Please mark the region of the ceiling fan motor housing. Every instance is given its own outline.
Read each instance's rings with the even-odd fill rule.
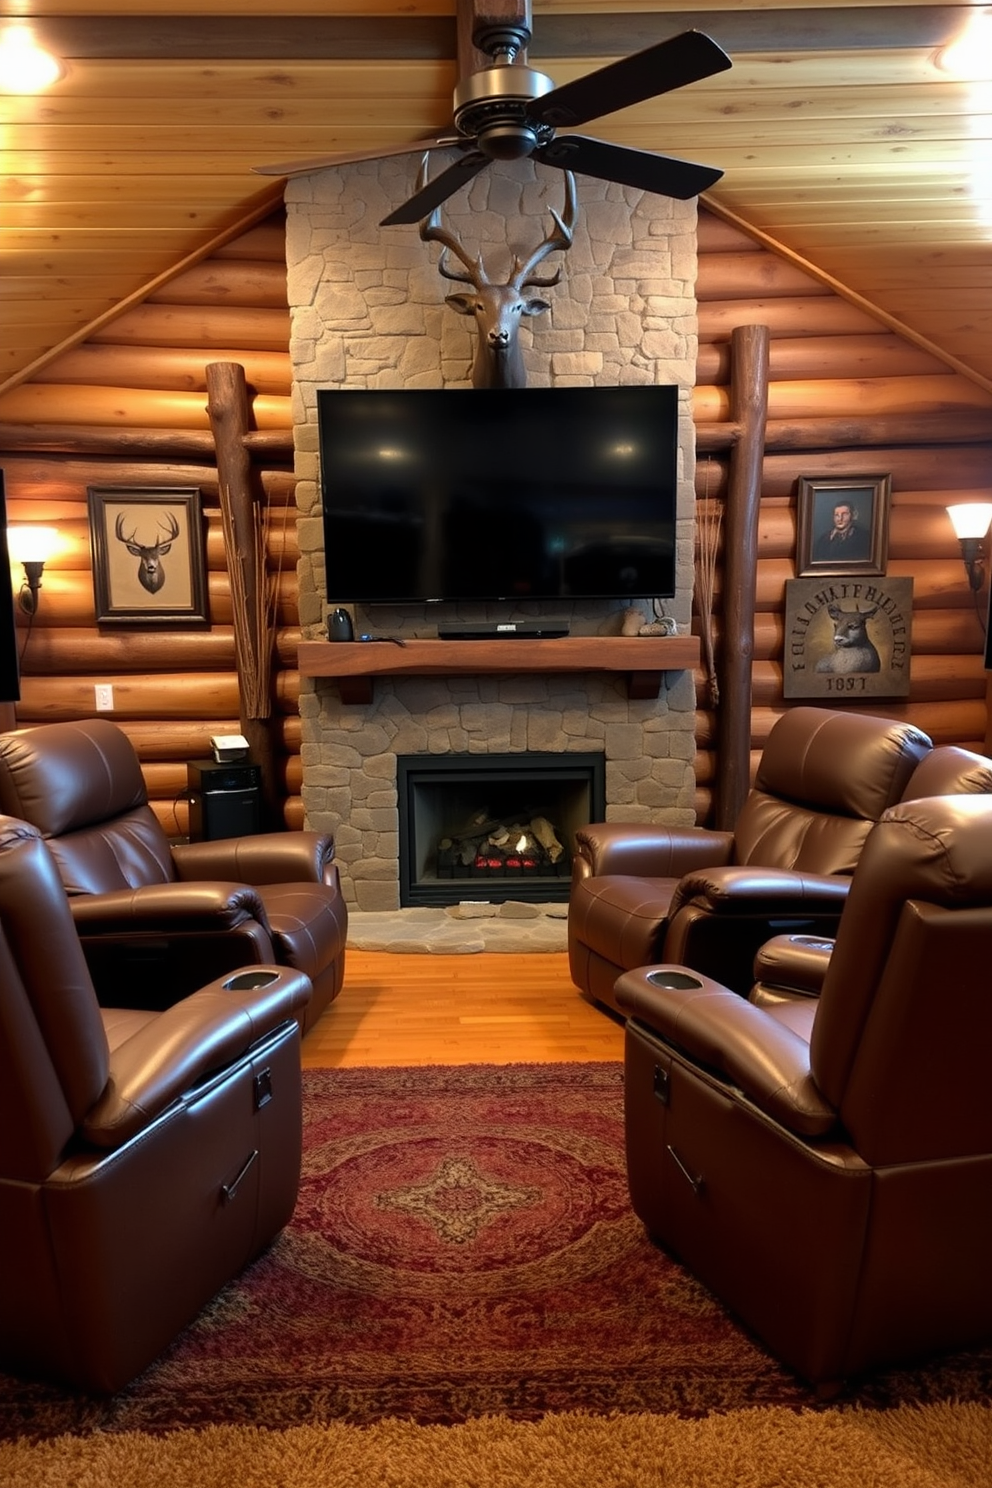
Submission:
[[[545,75],[521,64],[506,64],[483,69],[466,78],[454,91],[454,123],[460,132],[476,141],[478,149],[490,159],[512,160],[528,156],[539,146],[549,141],[554,133],[552,127],[527,117],[526,111],[529,105],[554,89],[554,83]]]

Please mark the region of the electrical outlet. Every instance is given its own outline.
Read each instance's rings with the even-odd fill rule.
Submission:
[[[113,711],[114,706],[113,689],[112,685],[106,684],[96,684],[95,689],[95,706],[97,711]]]

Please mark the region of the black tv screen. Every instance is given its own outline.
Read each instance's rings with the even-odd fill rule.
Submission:
[[[497,389],[318,390],[317,407],[327,590],[328,602],[523,601],[671,597],[675,591],[675,558],[678,392],[673,384],[621,387]]]

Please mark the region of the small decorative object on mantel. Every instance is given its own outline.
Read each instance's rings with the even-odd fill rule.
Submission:
[[[786,699],[821,698],[837,702],[908,696],[910,688],[911,630],[913,583],[912,578],[865,579],[856,574],[820,579],[795,579],[786,582],[785,651],[783,662],[783,694]]]
[[[652,621],[646,621],[642,611],[634,607],[629,608],[623,613],[621,635],[628,637],[637,636],[674,636],[677,632],[675,618],[662,614],[659,600],[653,600],[652,607],[656,618]]]

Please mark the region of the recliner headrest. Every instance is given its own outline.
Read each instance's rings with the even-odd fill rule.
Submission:
[[[932,740],[921,730],[894,719],[801,706],[783,715],[769,733],[756,774],[755,789],[828,812],[875,821],[885,809],[899,801],[916,767],[932,751]]]
[[[0,735],[0,811],[32,823],[46,836],[58,836],[113,818],[147,803],[147,793],[136,754],[127,736],[110,720],[96,719],[45,725]]]

